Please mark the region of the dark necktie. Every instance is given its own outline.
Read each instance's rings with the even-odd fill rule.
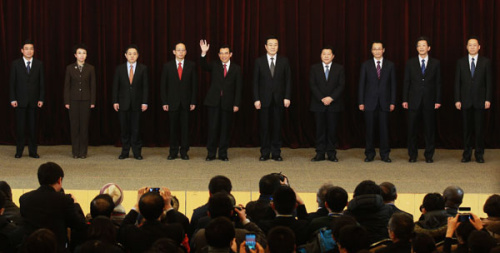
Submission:
[[[178,72],[179,80],[181,80],[183,68],[182,70],[182,63],[178,63]]]
[[[275,68],[274,59],[275,58],[270,58],[271,60],[270,69],[272,78],[273,77],[274,77]]]
[[[329,66],[327,65],[325,65],[325,69],[326,67],[325,72],[325,76],[327,81],[328,81],[329,73]]]
[[[377,72],[377,76],[379,80],[381,77],[381,72],[380,61],[377,61],[377,67],[376,65]]]
[[[473,79],[474,75],[476,66],[474,61],[475,59],[476,58],[472,58],[471,67],[471,76]]]
[[[78,65],[78,68],[80,72],[81,73],[83,69],[83,65]]]
[[[27,64],[27,73],[30,74],[30,68],[31,70],[30,66],[30,63],[32,62],[28,61]]]
[[[425,60],[422,60],[421,71],[422,71],[422,75],[425,75],[425,71],[426,67],[425,64]]]
[[[223,66],[224,70],[224,77],[226,77],[227,73],[227,66],[224,62]]]

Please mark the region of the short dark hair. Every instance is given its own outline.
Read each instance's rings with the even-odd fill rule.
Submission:
[[[212,177],[209,183],[208,187],[210,194],[215,194],[215,193],[223,191],[227,193],[231,193],[232,188],[232,184],[230,180],[230,179],[225,176],[221,175],[217,175],[217,176]]]
[[[7,200],[13,201],[12,200],[12,191],[10,185],[5,181],[0,181],[0,191],[4,193]]]
[[[219,218],[212,219],[209,223],[205,229],[205,236],[208,245],[217,248],[226,248],[230,246],[231,242],[235,236],[235,229],[233,223],[226,217],[217,217]]]
[[[429,193],[424,197],[422,206],[424,207],[427,212],[433,211],[436,210],[444,210],[445,206],[444,198],[438,193]]]
[[[391,202],[397,199],[397,191],[395,185],[389,182],[384,182],[379,185],[381,189],[381,194],[383,198],[384,202]]]
[[[86,51],[88,51],[87,48],[87,47],[84,43],[80,43],[73,46],[73,51],[76,55],[76,53],[78,49],[82,49]]]
[[[381,40],[373,40],[370,45],[370,51],[373,46],[373,44],[382,44],[382,48],[385,48],[385,45],[383,41]]]
[[[487,199],[483,207],[483,211],[489,216],[487,217],[500,217],[500,195],[496,194],[493,194]]]
[[[344,209],[347,204],[348,199],[348,195],[346,191],[341,187],[336,186],[329,189],[326,195],[326,202],[328,205],[329,209],[333,211],[334,212],[340,212]]]
[[[102,216],[98,216],[100,217],[93,218],[88,228],[87,233],[87,240],[98,240],[112,244],[116,244],[117,232],[117,228],[109,218]]]
[[[416,233],[414,237],[413,237],[411,241],[412,247],[414,253],[432,253],[437,252],[435,242],[433,238],[429,235],[425,233]]]
[[[346,249],[348,253],[355,253],[361,250],[365,249],[369,249],[370,244],[369,237],[367,230],[361,226],[357,225],[349,225],[342,228],[340,232],[340,235],[337,241],[341,248]]]
[[[277,226],[268,231],[267,237],[268,245],[270,253],[290,253],[294,252],[295,248],[295,235],[293,230],[288,227],[282,226]]]
[[[321,186],[318,190],[316,195],[318,204],[318,206],[323,207],[325,207],[326,195],[329,190],[334,187],[331,183],[326,183],[322,185]]]
[[[261,194],[268,195],[272,195],[276,190],[281,185],[279,176],[275,173],[271,173],[264,176],[260,179],[259,184],[259,191]]]
[[[469,41],[473,39],[477,41],[480,46],[480,41],[478,36],[473,35],[473,36],[468,37],[467,41],[467,45]]]
[[[355,197],[368,194],[376,194],[381,195],[381,190],[380,188],[374,181],[370,180],[365,180],[363,181],[357,185],[354,191],[354,197]]]
[[[176,46],[180,44],[183,44],[186,48],[186,43],[182,41],[177,41],[173,46],[173,50],[176,50]]]
[[[163,197],[157,193],[153,192],[148,192],[141,196],[141,197],[139,201],[139,208],[140,212],[145,219],[149,221],[155,220],[159,218],[163,211],[165,205]]]
[[[485,231],[481,231],[476,230],[472,231],[468,238],[467,243],[469,250],[470,253],[489,253],[491,249],[495,247],[497,245],[497,241],[487,232]]]
[[[469,222],[460,222],[455,231],[457,238],[459,238],[464,242],[462,243],[467,244],[467,242],[468,238],[471,233],[471,232],[476,230],[474,226]]]
[[[456,186],[450,186],[445,189],[443,193],[443,197],[445,202],[445,206],[448,207],[457,208],[461,205],[463,200],[464,192],[460,187]]]
[[[139,47],[135,44],[130,44],[125,48],[124,52],[125,54],[127,53],[129,49],[135,49],[139,54]]]
[[[292,214],[296,206],[296,195],[294,191],[290,187],[286,186],[281,186],[274,192],[273,197],[273,201],[275,209],[279,214],[287,215],[288,214]]]
[[[416,42],[416,46],[418,46],[418,42],[422,41],[426,41],[427,44],[430,48],[431,44],[430,38],[429,38],[425,36],[421,36],[417,38]]]
[[[146,252],[150,253],[168,252],[177,252],[179,248],[176,242],[173,240],[169,238],[160,238],[154,242],[149,251]]]
[[[321,50],[321,54],[323,51],[324,50],[330,50],[334,56],[336,52],[335,51],[334,47],[329,45],[325,45],[327,46],[323,46]]]
[[[26,240],[24,244],[25,252],[50,253],[57,252],[58,247],[57,240],[56,236],[51,230],[44,228],[37,230],[30,235]]]
[[[90,206],[90,213],[92,217],[92,218],[96,218],[98,216],[105,216],[109,218],[110,218],[113,211],[115,207],[115,205],[111,196],[107,194],[99,194],[91,201]]]
[[[221,49],[223,49],[228,48],[230,53],[232,52],[232,48],[229,46],[231,45],[225,44],[221,45],[219,48],[219,53]]]
[[[388,226],[389,230],[392,231],[397,239],[404,242],[409,242],[412,237],[413,237],[414,227],[414,223],[412,217],[408,214],[401,212],[397,213],[394,213],[391,217],[389,221]]]
[[[265,44],[267,45],[268,41],[272,39],[274,39],[278,41],[279,44],[279,40],[277,36],[275,35],[270,35],[268,36],[267,36],[265,40]]]
[[[231,216],[231,212],[234,208],[233,202],[231,200],[229,196],[226,192],[219,192],[214,194],[209,198],[208,205],[208,212],[210,213],[210,217],[212,218],[221,217],[219,216],[229,217]]]
[[[40,185],[51,185],[57,183],[58,179],[64,177],[64,173],[61,167],[57,164],[53,162],[48,162],[41,165],[40,166],[38,170],[38,180]]]
[[[30,39],[28,39],[24,40],[21,44],[21,49],[23,49],[25,45],[26,45],[30,44],[34,46],[34,41]]]
[[[1,190],[0,193],[0,209],[4,208],[5,204],[7,199],[5,195]]]
[[[339,217],[335,219],[334,219],[330,225],[330,228],[332,232],[332,234],[335,240],[339,240],[338,239],[340,235],[340,232],[343,227],[350,225],[358,225],[358,224],[354,217],[346,215],[343,215]]]

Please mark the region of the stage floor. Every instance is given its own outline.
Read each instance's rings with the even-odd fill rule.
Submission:
[[[417,193],[440,192],[449,185],[457,185],[463,188],[466,193],[478,193],[483,194],[500,193],[500,149],[486,150],[485,155],[486,164],[479,164],[475,162],[460,163],[462,150],[436,150],[433,164],[424,163],[422,149],[417,163],[408,163],[407,149],[396,149],[391,152],[392,163],[388,164],[378,160],[368,163],[364,162],[364,149],[338,150],[339,163],[335,163],[327,161],[315,162],[310,161],[314,154],[314,149],[294,149],[284,148],[282,152],[283,162],[268,161],[259,162],[259,148],[229,148],[229,162],[215,161],[205,162],[206,149],[202,147],[193,147],[189,152],[191,159],[187,161],[179,160],[167,161],[168,148],[143,148],[144,160],[140,161],[133,159],[117,160],[121,148],[112,146],[90,147],[88,159],[72,159],[70,146],[39,146],[40,159],[34,159],[27,156],[27,148],[22,159],[14,159],[15,146],[4,145],[0,147],[0,179],[8,182],[13,189],[29,189],[38,187],[36,172],[39,165],[50,160],[61,165],[65,172],[63,186],[68,189],[87,190],[97,190],[106,183],[115,182],[125,190],[135,190],[142,186],[166,186],[175,191],[206,191],[211,176],[222,174],[231,179],[234,191],[258,192],[258,182],[262,175],[273,172],[282,172],[289,177],[292,186],[299,192],[315,192],[322,183],[329,182],[342,187],[351,193],[360,181],[370,179],[378,183],[389,181],[396,185],[399,193]]]

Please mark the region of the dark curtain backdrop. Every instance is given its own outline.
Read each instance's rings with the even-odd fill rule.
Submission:
[[[265,53],[264,38],[271,33],[280,37],[279,54],[289,57],[293,74],[291,107],[286,111],[282,133],[284,144],[293,148],[314,146],[315,129],[313,116],[309,110],[310,92],[308,83],[310,65],[320,61],[320,50],[323,45],[333,45],[336,49],[335,62],[344,65],[346,72],[346,107],[339,130],[341,148],[364,147],[364,116],[357,108],[357,89],[360,64],[371,57],[370,42],[376,39],[384,40],[386,49],[385,57],[395,62],[397,69],[398,93],[397,109],[390,116],[391,147],[406,147],[407,133],[407,112],[401,108],[404,67],[408,58],[416,56],[415,39],[421,35],[429,36],[433,42],[430,54],[441,61],[443,81],[443,105],[437,114],[437,146],[441,148],[462,148],[461,113],[454,108],[453,90],[456,61],[466,54],[465,45],[467,36],[476,35],[482,40],[480,54],[492,59],[495,85],[492,106],[486,117],[486,143],[488,148],[500,148],[500,135],[497,129],[500,125],[500,89],[495,88],[500,76],[497,61],[500,57],[500,1],[493,0],[167,0],[0,0],[0,65],[0,78],[3,88],[0,94],[0,113],[4,121],[0,126],[0,144],[15,144],[15,113],[9,102],[8,85],[11,62],[21,56],[20,43],[29,37],[35,41],[35,56],[45,63],[46,91],[45,105],[39,111],[39,144],[44,145],[70,144],[68,113],[63,104],[63,87],[65,66],[75,61],[72,50],[74,43],[83,42],[89,46],[87,62],[96,66],[98,84],[96,108],[92,112],[90,127],[90,145],[120,145],[118,115],[112,108],[111,93],[113,74],[117,65],[126,61],[122,49],[132,42],[140,47],[139,61],[148,66],[150,78],[149,108],[142,117],[142,134],[146,146],[168,146],[168,114],[162,111],[159,84],[163,62],[174,59],[172,51],[175,42],[184,40],[188,51],[187,58],[197,62],[200,54],[199,39],[207,39],[210,44],[209,59],[215,60],[219,45],[227,43],[233,46],[233,62],[242,66],[244,79],[243,99],[241,109],[234,118],[231,145],[239,147],[259,146],[257,111],[253,108],[252,93],[252,75],[255,58]],[[194,146],[205,146],[207,133],[207,112],[202,103],[208,89],[209,75],[199,70],[200,77],[197,108],[191,115],[191,141]]]

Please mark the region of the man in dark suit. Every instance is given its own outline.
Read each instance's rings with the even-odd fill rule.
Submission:
[[[455,82],[455,105],[457,109],[462,111],[464,138],[464,150],[462,158],[462,162],[466,163],[471,161],[472,149],[472,134],[475,133],[475,142],[476,146],[475,153],[476,162],[480,163],[484,163],[484,135],[483,131],[484,125],[485,111],[490,108],[492,97],[492,73],[490,60],[484,57],[478,55],[480,48],[479,39],[475,37],[471,37],[467,42],[467,46],[468,56],[461,58],[457,63]]]
[[[344,110],[344,105],[342,96],[345,86],[345,79],[344,68],[339,64],[332,62],[335,56],[335,53],[332,47],[324,47],[321,52],[321,62],[312,66],[310,72],[310,78],[311,98],[310,109],[314,114],[316,125],[316,155],[310,161],[320,161],[325,160],[325,152],[329,161],[338,162],[336,148],[338,141],[336,133],[337,126],[340,119],[340,112]]]
[[[29,156],[33,158],[40,158],[37,152],[36,133],[36,108],[42,108],[44,101],[45,90],[44,83],[44,68],[42,62],[33,58],[34,52],[34,43],[30,40],[25,40],[21,47],[22,58],[13,61],[11,70],[10,81],[10,96],[11,106],[16,110],[17,140],[17,145],[15,158],[21,158],[22,156],[25,144],[25,126],[28,125],[28,132]]]
[[[233,113],[238,112],[241,102],[242,82],[241,67],[230,61],[232,54],[230,46],[226,45],[221,46],[219,50],[219,55],[220,61],[208,63],[206,59],[206,55],[210,45],[205,41],[201,39],[200,44],[202,52],[200,60],[200,64],[203,69],[212,73],[211,78],[211,86],[205,99],[204,104],[208,109],[208,135],[207,146],[208,154],[205,161],[211,161],[216,158],[217,148],[217,138],[220,133],[219,148],[219,159],[223,161],[228,161],[227,151],[229,144],[229,136]]]
[[[358,95],[359,110],[364,111],[365,118],[366,130],[365,162],[369,162],[373,161],[376,154],[374,147],[373,140],[376,119],[378,118],[380,143],[380,156],[382,161],[387,162],[392,162],[389,156],[390,150],[389,145],[388,122],[389,113],[395,109],[396,91],[396,76],[394,63],[382,57],[385,51],[384,43],[380,41],[373,41],[371,49],[374,58],[363,63],[361,68]]]
[[[64,175],[62,168],[58,165],[51,162],[40,165],[38,172],[38,179],[41,186],[37,189],[29,192],[22,195],[19,200],[20,206],[20,212],[24,220],[25,231],[27,236],[36,230],[42,228],[50,229],[56,235],[59,246],[63,249],[68,240],[67,235],[67,228],[74,229],[80,233],[86,228],[84,215],[80,206],[69,193],[67,196],[62,189],[62,182]]]
[[[113,85],[113,104],[114,110],[118,112],[121,126],[121,131],[122,151],[118,158],[125,159],[129,157],[130,146],[134,154],[135,159],[142,160],[143,158],[141,154],[142,142],[140,135],[140,119],[141,113],[147,110],[148,106],[148,72],[146,66],[137,62],[139,56],[138,47],[132,44],[125,49],[125,55],[127,62],[117,67],[114,78]]]
[[[416,48],[418,52],[418,56],[408,60],[405,70],[402,108],[409,110],[408,137],[408,146],[409,162],[412,163],[416,162],[418,154],[417,139],[417,126],[420,118],[423,118],[424,133],[426,146],[424,155],[427,163],[432,163],[435,149],[435,127],[436,129],[435,111],[441,107],[441,81],[440,62],[436,59],[429,57],[428,53],[431,48],[430,40],[426,37],[418,37]]]
[[[170,151],[167,160],[172,160],[178,158],[179,148],[179,138],[178,134],[180,125],[181,138],[180,149],[181,160],[189,160],[188,152],[189,148],[189,112],[194,110],[196,106],[197,83],[198,83],[195,63],[184,59],[187,53],[185,43],[180,42],[175,45],[173,52],[175,59],[164,64],[162,72],[161,83],[161,96],[163,104],[163,110],[169,112],[170,124]]]
[[[266,40],[265,46],[267,54],[258,58],[255,63],[253,81],[254,106],[259,111],[261,152],[260,161],[267,161],[272,154],[272,159],[276,161],[282,161],[281,152],[281,126],[284,108],[290,107],[291,89],[291,72],[288,59],[282,56],[277,57],[278,47],[279,47],[278,38],[274,36],[269,36]],[[269,130],[271,122],[273,126],[271,134]]]

